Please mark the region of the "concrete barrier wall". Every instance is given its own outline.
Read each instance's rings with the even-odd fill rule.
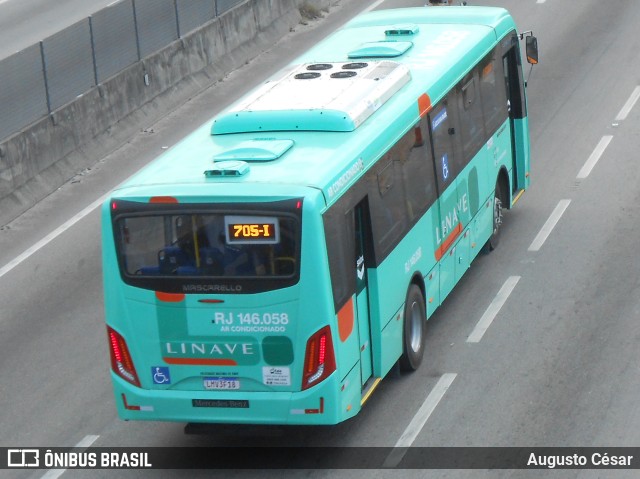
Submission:
[[[0,225],[4,225],[58,188],[80,171],[89,167],[124,143],[141,121],[153,121],[242,65],[281,38],[300,22],[299,6],[309,3],[317,8],[327,8],[331,0],[248,0],[208,24],[127,68],[46,117],[0,143]]]

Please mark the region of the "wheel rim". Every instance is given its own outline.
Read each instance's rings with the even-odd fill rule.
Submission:
[[[419,352],[422,346],[422,326],[423,328],[422,319],[422,313],[421,308],[418,302],[414,301],[411,305],[410,314],[410,322],[411,326],[410,331],[410,341],[411,349],[415,352]]]
[[[494,200],[493,223],[494,221],[494,234],[498,232],[502,224],[503,220],[503,209],[502,202],[499,197],[496,196]]]

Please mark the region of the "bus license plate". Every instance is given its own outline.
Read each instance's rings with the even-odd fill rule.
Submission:
[[[233,378],[214,378],[210,377],[203,379],[204,388],[207,390],[236,390],[240,389],[240,383],[239,379]]]

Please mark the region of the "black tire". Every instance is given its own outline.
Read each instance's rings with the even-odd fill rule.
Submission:
[[[482,251],[486,254],[496,249],[500,241],[500,236],[503,219],[503,206],[502,193],[499,180],[496,184],[493,206],[493,225],[492,234],[487,242],[484,246]]]
[[[400,359],[400,369],[403,371],[413,371],[417,370],[423,360],[426,338],[426,322],[425,301],[422,293],[418,285],[412,284],[408,291],[404,310],[403,333],[403,353]]]

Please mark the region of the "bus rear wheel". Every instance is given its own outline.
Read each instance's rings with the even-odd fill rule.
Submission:
[[[421,363],[423,358],[426,339],[426,320],[425,303],[423,295],[420,289],[416,284],[412,284],[408,291],[404,309],[403,344],[403,353],[400,359],[400,369],[403,371],[413,371],[417,370]]]
[[[500,184],[500,180],[496,184],[493,206],[492,234],[487,242],[484,246],[482,251],[486,254],[496,249],[500,240],[500,235],[503,218],[503,208],[502,193]]]

